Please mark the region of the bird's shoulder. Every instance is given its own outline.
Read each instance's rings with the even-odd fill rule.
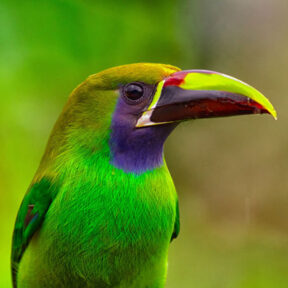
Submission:
[[[11,262],[12,270],[13,286],[16,287],[16,277],[18,265],[20,261],[25,250],[34,234],[40,227],[45,217],[47,211],[57,192],[57,185],[54,181],[47,177],[43,177],[42,179],[32,184],[29,188],[21,204],[16,220],[13,234],[12,249]]]

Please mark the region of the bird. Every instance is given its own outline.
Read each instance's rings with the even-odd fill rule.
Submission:
[[[163,150],[164,142],[170,134],[181,122],[196,119],[249,114],[268,113],[277,118],[275,109],[266,97],[253,87],[233,77],[217,72],[206,70],[182,70],[171,65],[152,63],[134,63],[110,68],[90,76],[81,84],[72,91],[52,131],[38,169],[23,199],[16,219],[12,243],[11,264],[13,288],[39,287],[156,288],[164,287],[167,274],[167,256],[170,242],[178,236],[180,228],[178,200],[177,193],[165,161]]]

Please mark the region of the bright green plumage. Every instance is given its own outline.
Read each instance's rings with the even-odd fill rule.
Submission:
[[[46,151],[34,180],[21,206],[15,227],[12,257],[13,266],[18,272],[13,275],[19,287],[163,287],[165,278],[168,246],[173,233],[176,216],[177,196],[166,165],[140,174],[126,173],[110,164],[110,153],[109,142],[111,119],[119,94],[114,90],[121,84],[137,80],[154,84],[177,69],[168,66],[140,64],[136,67],[125,66],[107,73],[92,76],[73,92],[51,135]],[[39,215],[24,229],[24,221],[27,213],[28,205],[35,205],[31,213]]]
[[[176,196],[172,181],[165,167],[140,176],[124,173],[111,167],[108,162],[102,161],[102,167],[97,169],[92,162],[79,164],[73,172],[67,171],[64,167],[62,184],[57,196],[50,206],[43,224],[41,228],[31,241],[21,261],[18,278],[22,284],[18,287],[44,287],[49,284],[53,287],[94,287],[137,287],[160,287],[165,278],[167,250],[173,230],[173,225],[176,215]],[[94,280],[98,278],[96,286]],[[67,163],[69,168],[72,163]],[[70,179],[65,181],[66,177]]]

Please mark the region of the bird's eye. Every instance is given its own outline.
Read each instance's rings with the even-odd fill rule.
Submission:
[[[130,83],[132,84],[128,84],[124,87],[124,91],[126,98],[134,102],[135,101],[139,100],[144,94],[144,89],[140,84],[136,83]]]

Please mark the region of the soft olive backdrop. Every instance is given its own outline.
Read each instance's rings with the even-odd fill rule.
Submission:
[[[1,0],[0,5],[0,220],[0,288],[10,287],[9,255],[12,230],[18,207],[37,167],[51,129],[71,90],[89,75],[108,67],[135,62],[158,62],[174,64],[184,69],[200,68],[217,70],[237,77],[255,86],[269,98],[278,110],[279,120],[275,121],[269,115],[202,120],[182,124],[171,136],[166,144],[166,157],[179,194],[181,214],[181,236],[171,244],[167,287],[228,288],[288,288],[288,163],[287,98],[288,36],[288,4],[287,0],[220,0],[168,1],[154,0],[132,1],[37,0],[29,1]]]

